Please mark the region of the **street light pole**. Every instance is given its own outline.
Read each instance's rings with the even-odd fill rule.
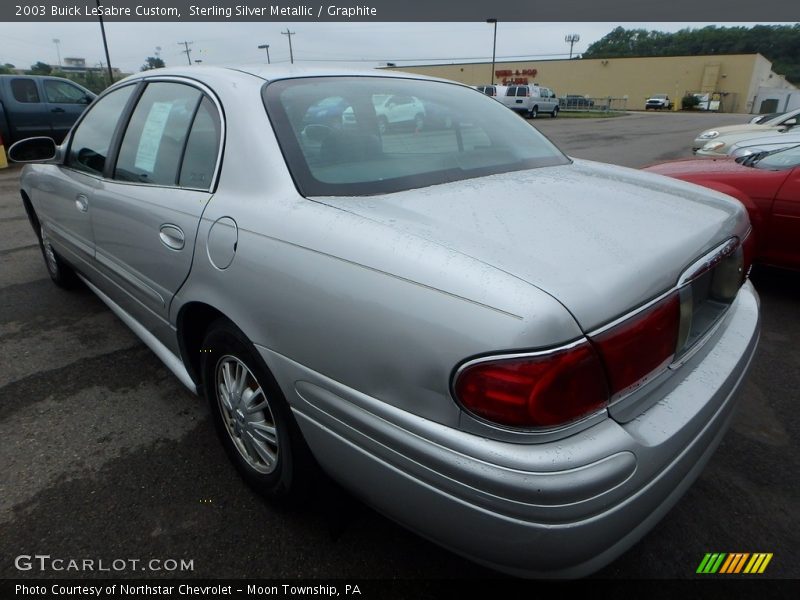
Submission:
[[[263,44],[258,46],[258,49],[265,49],[267,54],[268,64],[270,64],[270,60],[269,49],[270,45],[268,44]]]
[[[576,42],[580,41],[580,35],[572,33],[574,34],[568,34],[565,38],[565,42],[570,43],[570,49],[569,58],[572,58],[573,51],[573,47]]]
[[[61,68],[60,45],[60,39],[55,38],[52,40],[56,47],[57,51],[58,65],[59,69]]]
[[[491,77],[491,84],[494,85],[495,70],[496,50],[497,24],[497,18],[490,18],[485,21],[494,26],[493,44],[492,58]]]

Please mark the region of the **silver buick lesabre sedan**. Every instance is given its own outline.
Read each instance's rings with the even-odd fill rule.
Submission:
[[[568,158],[524,120],[474,88],[398,73],[314,71],[261,67],[233,69],[195,67],[144,72],[117,83],[94,102],[60,147],[43,138],[19,142],[10,155],[31,161],[21,175],[21,194],[53,281],[66,288],[79,278],[136,332],[190,390],[207,398],[223,445],[245,480],[265,494],[287,500],[306,488],[317,465],[372,506],[421,535],[486,566],[523,576],[580,576],[597,570],[625,551],[659,521],[699,474],[727,428],[759,337],[759,300],[749,280],[750,224],[743,206],[725,195],[656,175]],[[380,120],[376,105],[398,118]]]

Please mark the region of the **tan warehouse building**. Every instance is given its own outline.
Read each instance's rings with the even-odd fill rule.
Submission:
[[[576,94],[597,98],[616,98],[623,99],[620,105],[633,110],[644,109],[646,99],[653,94],[668,94],[679,109],[681,97],[688,93],[708,93],[720,101],[720,110],[725,112],[760,113],[759,89],[798,89],[772,70],[772,63],[760,54],[698,56],[544,60],[495,63],[495,82],[539,83],[556,91],[558,95]],[[492,63],[468,63],[392,67],[392,69],[455,80],[470,85],[489,84],[492,71]]]

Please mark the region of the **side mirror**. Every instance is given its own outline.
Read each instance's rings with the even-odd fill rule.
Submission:
[[[796,125],[797,124],[797,120],[795,117],[784,122],[783,125],[787,126],[788,127],[792,127]]]
[[[56,157],[57,147],[53,139],[49,137],[34,137],[21,140],[13,144],[8,150],[8,158],[14,162],[25,163],[35,163],[46,162],[52,160]]]
[[[82,104],[86,104],[87,105],[91,103],[94,99],[96,97],[88,94],[86,95],[85,95],[81,101]]]

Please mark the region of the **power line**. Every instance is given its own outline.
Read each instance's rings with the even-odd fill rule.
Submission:
[[[188,47],[195,42],[191,41],[177,42],[178,45],[182,45],[186,48],[180,52],[185,53],[187,57],[187,59],[189,66],[192,66],[191,53],[191,49]]]
[[[286,35],[288,36],[290,55],[290,64],[294,62],[293,56],[292,45],[291,37],[296,34],[295,32],[291,32],[287,26],[287,30],[285,32],[281,32],[282,35]]]
[[[458,61],[490,61],[491,59],[484,56],[462,57],[456,57],[450,56],[448,57],[414,58],[397,58],[393,57],[387,58],[314,58],[309,57],[298,58],[298,61],[333,62],[385,62],[389,61],[394,62],[437,61],[443,61],[449,63],[458,64]],[[562,57],[569,56],[565,51],[561,53],[551,53],[532,55],[512,55],[496,56],[497,59],[520,61],[525,60],[535,60],[543,58]]]

